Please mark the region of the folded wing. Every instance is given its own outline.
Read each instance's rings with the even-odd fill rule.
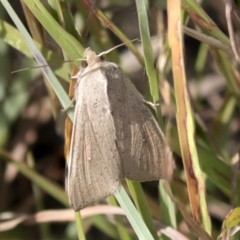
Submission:
[[[153,115],[144,102],[143,98],[130,81],[126,77],[120,68],[119,68],[114,64],[110,67],[106,68],[105,73],[108,79],[108,95],[115,127],[117,141],[117,145],[122,162],[123,168],[124,176],[132,180],[139,181],[146,181],[157,180],[161,178],[166,179],[170,179],[174,168],[174,163],[171,152],[168,146],[161,130]]]
[[[111,113],[106,89],[107,87],[107,82],[105,78],[99,70],[97,63],[95,68],[83,72],[81,80],[76,89],[76,104],[72,137],[71,145],[68,164],[68,170],[67,189],[71,205],[75,212],[116,192],[120,185],[121,176],[122,170],[121,171],[120,157],[116,146],[115,135],[115,129]]]

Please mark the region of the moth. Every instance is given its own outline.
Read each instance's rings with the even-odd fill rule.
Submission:
[[[68,194],[71,207],[77,211],[91,204],[101,200],[114,193],[119,189],[123,176],[134,181],[149,181],[161,179],[170,179],[174,169],[174,163],[171,151],[157,122],[145,102],[143,97],[136,89],[120,68],[116,64],[106,61],[100,59],[97,54],[88,47],[84,53],[88,66],[80,71],[74,78],[77,78],[77,82],[74,95],[76,101],[71,142],[67,166],[66,187]]]

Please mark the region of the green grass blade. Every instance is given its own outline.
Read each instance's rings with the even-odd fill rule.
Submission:
[[[24,0],[25,3],[34,15],[43,26],[63,50],[67,52],[69,57],[72,59],[76,59],[83,56],[84,47],[71,35],[64,30],[55,20],[45,8],[39,0]]]
[[[127,217],[135,232],[140,240],[146,240],[146,239],[150,240],[154,240],[154,239],[149,230],[145,224],[139,213],[137,211],[123,187],[120,188],[120,189],[115,195],[116,198],[119,203],[124,211]]]
[[[48,65],[45,59],[34,43],[32,39],[20,20],[12,8],[8,1],[3,1],[2,3],[5,8],[22,35],[30,49],[36,60],[40,66],[44,65]],[[60,101],[63,107],[66,108],[70,105],[70,100],[68,96],[59,82],[53,73],[51,69],[47,66],[43,67],[41,67],[41,70],[48,80],[50,84],[54,90]],[[71,119],[73,119],[73,110],[69,108],[68,113],[68,114]]]
[[[126,181],[128,185],[130,191],[135,204],[143,219],[146,225],[151,233],[155,239],[158,239],[155,226],[154,227],[153,221],[151,216],[150,211],[145,198],[144,193],[142,189],[141,184],[138,182],[131,181],[126,179]]]
[[[148,6],[147,5],[147,1],[140,1],[136,0],[136,2],[138,17],[140,31],[144,54],[144,60],[147,74],[149,81],[150,89],[152,98],[154,103],[159,102],[159,96],[158,83],[156,70],[154,66],[154,60],[153,51],[150,38],[150,34],[149,27],[147,11]],[[167,209],[163,209],[165,210],[160,212],[165,214],[164,215],[162,215],[163,222],[165,218],[168,223],[167,219],[174,219],[172,210],[168,211],[168,208]],[[159,108],[157,108],[156,111],[158,121],[161,127],[163,127],[163,123],[161,113]],[[161,191],[161,196],[165,199],[169,198],[168,197],[164,190]],[[174,221],[170,224],[173,226],[175,221],[173,220]],[[170,209],[172,207],[170,206],[169,206]],[[172,205],[173,207],[173,202]]]
[[[146,70],[149,80],[151,94],[154,102],[155,103],[159,101],[158,83],[157,78],[156,71],[154,66],[154,62],[153,51],[150,39],[150,34],[148,21],[147,10],[147,2],[146,0],[140,1],[136,0],[137,11],[138,15],[139,25],[141,37],[144,53],[144,59]]]
[[[116,222],[116,227],[118,231],[119,237],[122,240],[130,240],[132,239],[130,234],[128,230],[125,226],[124,223],[124,219],[120,216],[116,215],[115,217],[114,215],[114,218]],[[118,204],[115,197],[114,196],[110,196],[108,199],[108,202],[113,206],[118,206]]]
[[[83,229],[83,224],[80,212],[78,211],[79,212],[75,212],[75,214],[76,226],[79,240],[84,240],[86,239]]]
[[[15,28],[6,22],[0,19],[0,38],[4,41],[9,45],[17,50],[29,58],[33,58],[33,55],[29,49],[20,32]],[[66,81],[69,81],[69,78],[67,72],[64,67],[60,66],[63,63],[55,65],[58,61],[59,63],[59,56],[50,50],[44,47],[40,44],[35,41],[34,42],[38,49],[41,49],[41,51],[43,55],[48,62],[49,64],[53,63],[55,64],[51,66],[55,74],[60,77]]]

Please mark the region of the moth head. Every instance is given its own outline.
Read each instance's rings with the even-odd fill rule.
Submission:
[[[88,66],[92,66],[93,65],[97,62],[101,61],[101,60],[95,52],[90,49],[92,48],[87,48],[84,52],[84,57],[85,57],[88,64]]]

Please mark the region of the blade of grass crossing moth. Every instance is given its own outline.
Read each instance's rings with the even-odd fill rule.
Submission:
[[[114,195],[121,206],[125,213],[127,217],[135,232],[140,240],[144,240],[149,239],[147,240],[152,240],[154,239],[149,230],[145,224],[143,220],[140,216],[126,192],[122,186],[121,186],[120,190]]]
[[[145,198],[143,190],[140,183],[139,182],[131,181],[126,179],[127,184],[132,196],[137,208],[141,215],[143,219],[149,230],[155,239],[158,239],[157,232],[156,234],[156,229],[153,224],[152,215],[151,217],[150,211]]]
[[[115,217],[114,215],[114,218],[116,222],[116,226],[118,231],[119,237],[120,239],[125,240],[130,240],[132,239],[130,235],[128,230],[127,229],[124,225],[123,220],[122,222],[123,218],[120,216],[116,215]],[[118,206],[118,204],[114,196],[110,196],[108,199],[108,202],[113,206]]]
[[[46,42],[44,40],[44,36],[42,32],[42,27],[37,20],[30,10],[27,7],[25,3],[21,1],[22,6],[25,14],[26,18],[31,34],[35,40],[44,46],[46,45]],[[56,95],[46,78],[44,76],[44,82],[46,86],[48,92],[52,105],[52,112],[55,119],[57,118],[57,113],[59,109],[59,102]]]
[[[164,221],[164,224],[171,226],[176,229],[177,228],[176,209],[176,208],[173,202],[169,196],[166,192],[164,187],[165,181],[164,180],[160,180],[159,187],[160,203],[160,217],[161,221]]]
[[[86,238],[84,233],[83,224],[80,212],[78,211],[79,212],[75,212],[75,219],[77,230],[79,240],[85,240]]]

